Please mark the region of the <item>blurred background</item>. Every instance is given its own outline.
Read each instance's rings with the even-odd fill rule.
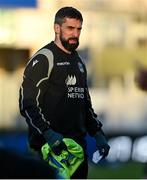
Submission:
[[[111,147],[109,155],[106,159],[95,165],[92,161],[92,154],[95,150],[94,140],[87,135],[90,171],[89,172],[89,178],[103,178],[107,179],[112,178],[134,178],[147,178],[147,167],[146,169],[147,156],[147,93],[138,88],[135,81],[135,77],[139,66],[147,68],[147,0],[69,0],[33,0],[0,0],[0,145],[20,152],[26,154],[28,153],[27,136],[27,127],[24,119],[20,115],[18,106],[19,90],[22,79],[24,68],[30,57],[40,48],[54,39],[53,23],[55,14],[58,9],[64,6],[73,6],[81,11],[84,18],[84,22],[80,40],[80,45],[78,49],[79,53],[86,63],[88,74],[88,82],[93,105],[95,110],[102,122]]]

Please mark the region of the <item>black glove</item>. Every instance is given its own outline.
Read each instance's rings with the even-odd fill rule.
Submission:
[[[100,156],[101,154],[103,159],[104,158],[108,155],[110,147],[107,142],[106,138],[102,130],[101,130],[99,131],[98,131],[94,137],[95,137],[97,149],[99,150]]]
[[[60,154],[63,149],[66,149],[66,146],[62,140],[63,140],[63,136],[59,133],[56,132],[51,129],[46,130],[43,134],[44,136],[44,137],[54,153],[58,155]]]

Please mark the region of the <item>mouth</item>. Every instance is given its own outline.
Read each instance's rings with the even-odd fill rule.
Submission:
[[[77,43],[77,39],[69,39],[69,43],[72,44],[76,44]]]

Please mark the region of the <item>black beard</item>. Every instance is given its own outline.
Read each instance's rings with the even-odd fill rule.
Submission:
[[[60,40],[62,44],[65,49],[71,52],[75,50],[79,45],[79,41],[78,38],[70,38],[67,40],[63,39],[65,38],[60,37]],[[77,40],[77,43],[73,44],[71,44],[70,45],[69,40]]]

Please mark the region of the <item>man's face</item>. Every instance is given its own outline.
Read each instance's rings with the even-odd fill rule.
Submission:
[[[78,47],[79,43],[79,38],[82,27],[82,22],[81,24],[80,20],[75,19],[71,18],[65,18],[65,22],[60,26],[60,30],[59,37],[62,45],[66,50],[71,51],[75,50]]]

